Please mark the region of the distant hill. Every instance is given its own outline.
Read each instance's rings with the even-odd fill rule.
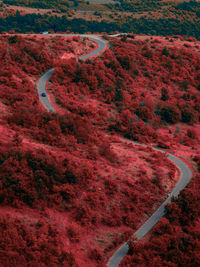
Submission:
[[[3,5],[0,9],[0,32],[13,30],[17,32],[41,32],[45,30],[57,32],[59,31],[63,32],[67,30],[78,33],[93,32],[106,32],[108,33],[117,31],[122,32],[129,32],[167,36],[168,35],[175,35],[190,36],[200,39],[200,2],[195,1],[183,2],[157,1],[140,1],[136,0],[132,1],[109,2],[106,3],[99,0],[83,1],[72,0],[74,1],[64,0],[58,2],[54,0],[47,1],[43,0],[41,1],[33,0],[29,1],[23,0],[4,0]],[[17,5],[21,7],[21,9],[17,9]]]

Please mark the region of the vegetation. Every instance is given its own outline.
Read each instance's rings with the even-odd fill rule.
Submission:
[[[129,255],[119,266],[147,266],[156,264],[162,266],[200,266],[199,250],[200,248],[199,221],[200,215],[199,202],[200,186],[199,188],[200,180],[200,174],[197,174],[194,179],[187,188],[182,191],[179,197],[166,207],[165,216],[154,228],[148,241],[144,243],[140,242],[135,243],[130,241]]]
[[[138,19],[132,18],[128,19],[128,21],[121,24],[117,22],[95,21],[88,21],[81,19],[76,18],[74,19],[67,19],[65,15],[61,17],[36,14],[31,14],[21,15],[18,11],[15,15],[11,15],[4,18],[0,18],[0,32],[5,32],[12,31],[25,33],[28,32],[33,32],[37,33],[41,32],[45,30],[59,32],[64,32],[68,30],[71,32],[81,33],[90,32],[94,33],[97,32],[105,32],[110,33],[115,31],[126,32],[133,32],[137,34],[143,33],[144,34],[163,35],[161,36],[174,35],[192,36],[199,40],[200,32],[200,20],[193,22],[183,21],[178,19],[172,18],[167,19],[161,18],[160,19],[144,18],[142,17]]]
[[[158,1],[152,0],[151,1],[147,0],[141,1],[137,0],[127,1],[121,0],[123,1],[118,1],[121,3],[116,3],[115,6],[116,10],[124,11],[139,12],[150,11],[154,11],[159,9],[163,6],[166,6],[166,3],[159,0]],[[108,4],[108,6],[112,7],[112,4]]]
[[[83,266],[86,261],[88,267],[103,266],[110,254],[118,245],[128,239],[138,227],[160,204],[173,187],[177,178],[175,166],[161,153],[152,149],[151,144],[174,152],[177,156],[184,156],[199,172],[200,168],[199,141],[200,103],[200,43],[193,38],[179,36],[169,37],[138,36],[132,33],[115,39],[105,35],[111,47],[94,60],[76,61],[75,57],[90,51],[96,46],[81,37],[66,38],[58,36],[34,35],[29,36],[0,34],[0,81],[1,85],[0,96],[1,121],[0,132],[0,171],[1,175],[0,188],[0,233],[0,266],[45,266],[51,264],[55,266]],[[137,265],[142,266],[156,265],[171,266],[199,266],[199,174],[196,174],[192,183],[184,190],[176,201],[166,207],[166,217],[156,226],[152,236],[145,244],[130,242],[129,255],[121,266]],[[111,32],[117,29],[121,31],[152,32],[164,35],[181,33],[185,35],[196,36],[199,31],[198,21],[194,23],[176,19],[131,18],[129,22],[120,24],[115,23],[87,21],[80,19],[69,20],[65,17],[30,14],[23,16],[18,12],[13,16],[8,16],[0,20],[0,31],[39,32],[46,30],[84,32],[106,31]],[[35,87],[40,75],[51,67],[55,68],[54,73],[47,85],[47,93],[57,112],[49,114],[40,103]],[[121,140],[119,135],[148,145],[146,147],[127,144]],[[167,20],[169,27],[164,28]]]
[[[131,76],[135,77],[136,71],[132,71],[131,58],[127,58],[129,39],[123,51],[124,41],[112,42],[118,52],[118,59],[110,49],[102,57],[95,60],[77,63],[73,57],[67,57],[79,49],[79,54],[89,52],[94,44],[77,37],[72,38],[40,36],[1,35],[0,50],[1,65],[0,80],[2,87],[0,94],[2,114],[0,132],[1,136],[0,167],[1,178],[0,191],[0,214],[4,215],[1,222],[1,251],[8,251],[0,259],[3,265],[13,264],[17,266],[24,265],[46,265],[51,261],[57,266],[81,266],[81,262],[87,262],[87,266],[103,265],[111,250],[130,235],[146,214],[151,214],[153,205],[158,205],[160,200],[172,187],[176,179],[174,165],[161,154],[148,147],[138,147],[125,144],[116,137],[119,132],[142,142],[157,141],[156,131],[150,126],[146,126],[144,122],[152,122],[152,103],[139,94],[137,99],[145,105],[136,102],[136,91],[131,89]],[[34,83],[44,71],[55,65],[55,73],[49,84],[48,91],[55,106],[59,106],[61,112],[49,113],[43,109],[37,95]],[[105,136],[108,131],[115,133],[115,137]],[[141,47],[130,42],[133,49]],[[135,105],[131,107],[131,93],[134,93],[132,100]],[[10,241],[15,234],[15,243]],[[151,168],[151,175],[146,171]],[[116,71],[120,77],[115,77]],[[137,69],[141,67],[139,61]]]
[[[52,9],[61,9],[63,12],[66,11],[72,2],[68,0],[63,0],[58,2],[57,0],[50,0],[48,1],[44,0],[40,1],[36,0],[16,0],[4,0],[3,3],[6,4],[11,5],[22,6],[34,8]]]

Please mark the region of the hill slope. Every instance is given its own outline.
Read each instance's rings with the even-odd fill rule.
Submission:
[[[195,166],[191,158],[199,149],[198,133],[199,129],[199,43],[154,37],[136,36],[109,39],[111,46],[101,57],[77,64],[72,54],[85,54],[96,46],[91,42],[77,38],[67,39],[60,37],[7,36],[2,34],[0,55],[2,64],[0,78],[2,84],[1,97],[1,172],[2,176],[1,187],[1,203],[2,225],[1,251],[4,251],[6,243],[8,257],[1,257],[2,264],[41,264],[48,265],[51,261],[55,265],[83,266],[87,261],[87,266],[102,266],[117,244],[128,238],[133,232],[155,209],[171,190],[178,177],[175,166],[160,153],[155,151],[149,146],[145,147],[126,144],[119,139],[120,135],[142,142],[157,145],[174,151],[177,155],[182,156]],[[47,113],[38,100],[34,82],[38,80],[41,74],[53,65],[56,71],[47,88],[59,113]],[[14,234],[16,243],[11,243],[11,239]],[[108,138],[107,133],[113,134]]]

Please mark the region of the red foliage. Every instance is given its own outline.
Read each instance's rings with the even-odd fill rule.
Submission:
[[[154,228],[149,240],[142,243],[140,242],[130,242],[129,256],[127,256],[119,266],[145,266],[161,264],[161,266],[198,266],[200,263],[199,253],[200,245],[199,224],[200,216],[199,202],[200,190],[200,174],[197,174],[194,178],[189,187],[183,190],[175,202],[168,204],[165,213],[165,218],[161,219],[157,225]]]
[[[171,180],[175,173],[175,169],[161,153],[152,151],[150,146],[145,148],[126,147],[122,157],[111,144],[112,138],[105,135],[109,130],[114,135],[119,134],[142,143],[153,143],[167,149],[174,143],[190,146],[198,144],[198,132],[194,130],[193,124],[198,123],[200,111],[199,104],[200,98],[198,89],[199,83],[199,57],[195,51],[177,48],[164,48],[160,42],[143,41],[135,39],[110,40],[113,46],[100,57],[92,61],[78,62],[74,59],[58,58],[66,48],[69,53],[74,52],[70,40],[67,45],[65,40],[61,38],[47,40],[18,36],[1,36],[0,51],[1,68],[0,77],[1,88],[0,93],[1,102],[5,108],[5,113],[0,119],[5,129],[9,129],[5,139],[2,133],[0,160],[1,181],[0,186],[0,203],[4,206],[16,207],[23,215],[24,206],[41,213],[41,217],[46,218],[47,209],[60,214],[62,225],[53,226],[43,221],[35,226],[26,225],[5,216],[1,223],[2,245],[0,249],[2,264],[8,266],[45,265],[77,266],[76,256],[88,261],[88,266],[103,265],[104,260],[103,251],[107,252],[130,235],[129,229],[136,229],[144,215],[151,213],[153,205],[160,200],[165,191],[163,182],[164,178]],[[177,202],[167,206],[166,213],[167,219],[162,220],[149,244],[143,258],[141,245],[134,245],[133,250],[135,254],[133,262],[141,266],[145,264],[149,265],[178,266],[181,255],[188,265],[187,254],[184,249],[184,245],[191,251],[189,226],[197,235],[199,223],[195,218],[199,216],[195,208],[198,195],[185,191]],[[44,110],[39,101],[35,86],[38,76],[52,66],[55,66],[54,74],[47,86],[48,92],[53,94],[55,101],[63,110],[63,114],[49,113]],[[191,124],[183,133],[179,131],[164,135],[159,133],[160,127],[180,123]],[[133,148],[136,156],[141,150],[139,165],[126,172],[127,165],[130,161],[129,156]],[[95,236],[102,232],[106,240],[102,246]],[[62,244],[63,237],[72,247],[72,252]],[[193,158],[200,169],[199,155]],[[16,242],[11,245],[11,239],[14,235]],[[143,166],[143,162],[148,163],[148,169]],[[196,249],[197,245],[192,240],[192,246]],[[194,263],[198,262],[194,251]],[[151,250],[152,245],[153,257],[149,258]],[[162,245],[165,256],[160,252]],[[60,235],[55,229],[62,229]],[[120,238],[122,232],[128,233]],[[5,251],[7,240],[9,248]],[[160,239],[163,232],[167,235]],[[168,173],[163,172],[163,165]],[[89,244],[89,239],[96,244]],[[83,256],[82,247],[86,248]],[[74,42],[81,41],[75,37]],[[117,229],[118,234],[111,232]],[[198,190],[193,186],[192,190]],[[178,234],[175,239],[176,230]]]
[[[43,220],[37,223],[33,223],[30,225],[26,225],[26,222],[16,219],[12,218],[8,215],[3,215],[1,212],[0,223],[1,233],[0,242],[0,262],[1,266],[25,266],[29,265],[36,266],[45,266],[49,265],[60,266],[78,266],[76,263],[75,257],[70,251],[66,252],[63,248],[63,245],[58,233],[56,226],[52,225],[47,226]]]

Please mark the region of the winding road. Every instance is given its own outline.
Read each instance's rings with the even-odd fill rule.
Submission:
[[[173,162],[178,168],[180,171],[180,179],[168,197],[162,204],[145,223],[134,233],[134,236],[139,240],[143,238],[154,226],[159,220],[159,219],[163,217],[166,204],[170,203],[172,198],[178,196],[178,195],[182,189],[184,189],[191,179],[192,177],[192,172],[190,167],[183,161],[177,157],[169,153],[167,153],[159,149],[155,148],[154,149],[163,153],[166,153],[167,158]],[[114,267],[118,266],[121,261],[128,251],[128,243],[126,242],[120,247],[118,249],[109,260],[108,262],[108,266],[110,267]],[[130,143],[137,144],[137,143],[130,141],[128,142]]]
[[[54,69],[53,68],[44,73],[43,75],[39,80],[37,86],[37,88],[40,99],[41,102],[48,111],[52,111],[55,112],[55,109],[51,103],[46,92],[46,83],[50,78],[52,75],[54,71]],[[94,41],[98,44],[98,47],[96,49],[89,53],[85,55],[78,58],[77,60],[83,60],[88,59],[95,56],[99,53],[105,50],[106,46],[106,43],[100,37],[96,36],[89,35],[83,34],[77,36],[83,37],[90,39]],[[60,36],[71,37],[76,36],[78,35],[73,34],[55,34],[50,36]],[[40,94],[45,93],[46,93],[46,97],[44,97]]]
[[[143,238],[154,226],[159,220],[162,216],[163,218],[165,205],[171,202],[171,198],[177,196],[183,188],[184,189],[191,179],[192,177],[192,168],[181,159],[171,154],[154,147],[152,148],[156,150],[166,154],[166,157],[174,163],[180,171],[180,179],[166,200],[162,204],[144,224],[136,231],[134,235],[138,240]],[[55,111],[55,109],[49,100],[48,96],[42,98],[41,94],[46,91],[46,83],[50,78],[53,73],[54,69],[52,68],[42,75],[38,82],[37,87],[38,92],[41,102],[48,111]],[[81,34],[80,35],[70,34],[72,35],[66,34],[56,34],[57,36],[61,35],[67,37],[76,36],[85,37],[97,42],[98,46],[95,50],[85,55],[78,58],[78,60],[83,60],[92,57],[96,56],[98,53],[103,52],[106,47],[104,40],[97,36]],[[112,256],[109,260],[107,264],[110,267],[117,267],[121,261],[128,251],[128,244],[127,242],[120,246],[117,250]],[[142,145],[132,141],[121,138],[121,140],[138,145]],[[117,35],[112,35],[112,37],[116,37],[121,34],[115,34]]]

